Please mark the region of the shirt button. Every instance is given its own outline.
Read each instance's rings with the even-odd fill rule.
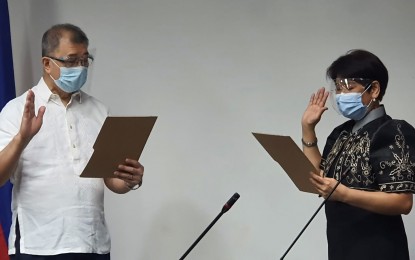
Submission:
[[[76,148],[75,144],[71,145],[74,147],[72,148]]]
[[[70,129],[74,128],[72,126],[72,125],[70,125]]]

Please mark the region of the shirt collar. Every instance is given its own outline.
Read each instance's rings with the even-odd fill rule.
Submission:
[[[51,92],[51,91],[44,80],[42,76],[38,83],[34,88],[36,91],[36,95],[46,103],[52,100],[56,99],[60,99],[58,95]],[[77,102],[82,103],[82,91],[76,91],[78,92],[74,92],[71,97],[71,102],[74,100],[79,101]]]
[[[358,121],[356,121],[355,126],[354,124],[352,132],[356,132],[357,131],[370,122],[385,115],[386,113],[385,109],[383,105],[380,105],[379,107],[370,111],[369,112],[364,118]]]

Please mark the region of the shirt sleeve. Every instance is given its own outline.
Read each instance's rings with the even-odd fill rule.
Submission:
[[[401,120],[390,120],[380,127],[378,131],[373,136],[371,143],[371,154],[370,159],[375,178],[380,190],[384,192],[408,192],[415,193],[415,180],[414,176],[415,172],[415,130],[408,122]]]
[[[18,132],[19,131],[22,114],[23,111],[16,106],[14,102],[8,102],[3,109],[0,114],[0,151],[4,149]]]

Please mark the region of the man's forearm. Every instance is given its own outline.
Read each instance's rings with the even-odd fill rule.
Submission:
[[[117,178],[104,178],[105,185],[106,185],[108,189],[109,189],[115,193],[122,194],[129,192],[131,190],[126,184],[124,181]]]

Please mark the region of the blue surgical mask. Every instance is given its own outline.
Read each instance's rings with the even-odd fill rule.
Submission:
[[[370,88],[370,86],[362,93],[351,92],[349,93],[344,93],[336,94],[336,100],[338,108],[341,114],[346,117],[355,120],[359,120],[365,117],[369,110],[369,105],[370,107],[372,100],[367,106],[362,103],[362,96],[364,92]]]
[[[67,93],[72,93],[80,90],[81,88],[85,83],[87,79],[87,76],[88,68],[83,66],[73,67],[60,67],[57,65],[60,69],[60,76],[58,79],[54,79],[50,74],[50,76],[54,81],[57,86],[62,90]]]

